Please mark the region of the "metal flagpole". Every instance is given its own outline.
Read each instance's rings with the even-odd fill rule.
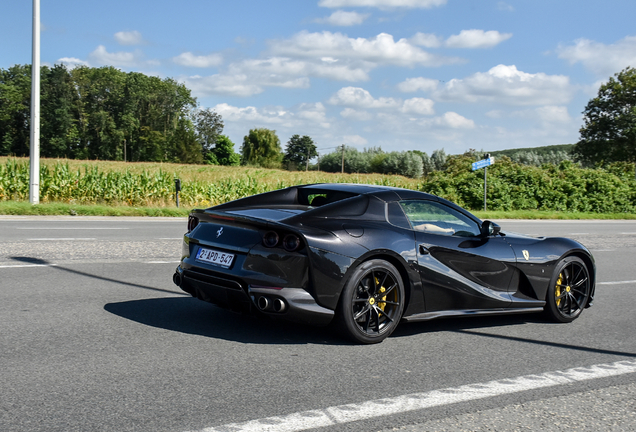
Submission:
[[[40,135],[40,0],[33,0],[33,14],[32,69],[31,108],[30,141],[30,190],[29,199],[31,204],[39,204],[40,152],[40,145],[39,141]]]

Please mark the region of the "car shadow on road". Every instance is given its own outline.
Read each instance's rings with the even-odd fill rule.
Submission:
[[[508,315],[477,317],[464,317],[444,318],[436,320],[403,324],[398,327],[391,337],[400,337],[426,333],[447,332],[461,333],[487,339],[504,340],[578,351],[619,356],[636,357],[636,353],[604,349],[584,346],[555,341],[551,341],[487,332],[487,330],[499,327],[509,327],[517,325],[537,324],[547,326],[562,326],[567,324],[549,322],[540,314],[534,313],[530,314]]]
[[[137,300],[105,304],[104,309],[113,314],[146,325],[177,332],[252,344],[316,344],[339,345],[349,344],[346,340],[340,338],[327,328],[310,326],[278,320],[235,313],[191,297],[189,298],[161,298]]]

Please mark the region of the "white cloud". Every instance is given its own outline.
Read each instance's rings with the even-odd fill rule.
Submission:
[[[499,65],[484,73],[477,73],[464,79],[453,79],[433,93],[435,99],[445,101],[491,103],[497,103],[509,105],[559,105],[568,103],[571,99],[573,92],[568,76],[558,75],[548,75],[544,73],[531,74],[520,71],[514,66]]]
[[[156,66],[159,62],[145,60],[142,52],[138,50],[134,52],[123,52],[109,53],[103,45],[99,45],[94,51],[89,54],[89,63],[92,65],[106,65],[118,67],[129,67],[152,66]]]
[[[423,98],[413,98],[405,100],[400,110],[402,112],[408,114],[414,114],[426,116],[435,114],[434,106],[434,102],[432,100]]]
[[[383,97],[376,99],[365,89],[354,87],[346,87],[341,89],[329,99],[329,103],[335,105],[369,109],[372,108],[396,108],[400,106],[401,101],[391,98],[385,98]]]
[[[339,113],[342,117],[350,120],[361,121],[368,121],[372,119],[373,115],[367,111],[363,110],[358,110],[348,107]]]
[[[250,81],[246,75],[223,75],[215,74],[215,75],[204,77],[199,76],[181,77],[179,81],[184,82],[187,87],[191,89],[194,96],[223,95],[245,97],[261,93],[264,91],[263,87],[255,84]]]
[[[254,76],[262,76],[270,80],[280,77],[295,77],[300,76],[305,77],[310,76],[329,79],[347,81],[364,81],[369,79],[367,71],[363,69],[344,64],[339,64],[338,60],[327,57],[323,58],[316,62],[312,59],[308,61],[300,60],[295,60],[283,57],[273,57],[266,59],[252,59],[232,64],[229,69],[228,74],[238,74],[245,73]]]
[[[419,46],[423,46],[429,48],[435,48],[441,46],[442,42],[440,38],[437,35],[418,32],[414,36],[410,38],[410,42],[414,44]]]
[[[448,0],[320,0],[318,4],[319,6],[331,8],[352,7],[375,7],[384,9],[395,8],[430,8],[445,5]]]
[[[328,24],[335,26],[347,26],[360,25],[371,15],[367,14],[363,14],[355,12],[350,12],[339,10],[334,12],[328,17],[315,20],[315,22]]]
[[[487,31],[475,29],[470,30],[463,30],[457,35],[453,35],[448,38],[446,42],[446,46],[452,48],[491,48],[512,37],[512,33],[500,33],[497,31]]]
[[[383,33],[371,38],[350,38],[344,34],[325,31],[321,33],[311,33],[303,31],[286,40],[278,40],[270,41],[270,49],[274,54],[297,58],[319,58],[326,57],[351,62],[365,62],[368,69],[381,65],[394,65],[412,67],[417,65],[428,66],[438,66],[460,62],[462,59],[445,57],[431,54],[419,48],[406,39],[395,41],[392,35]]]
[[[369,114],[365,111],[360,111],[370,109],[428,116],[434,114],[434,103],[431,99],[418,98],[414,98],[403,101],[400,99],[380,97],[376,99],[367,90],[356,87],[344,87],[331,97],[328,102],[333,105],[343,106],[348,107],[341,112],[341,116],[359,120],[369,120]]]
[[[439,81],[422,77],[415,78],[409,78],[402,82],[397,85],[398,90],[405,93],[420,91],[426,92],[433,91],[437,89]]]
[[[342,140],[344,141],[346,145],[351,145],[360,147],[365,145],[368,144],[368,140],[364,138],[359,135],[345,135]]]
[[[72,69],[79,66],[88,66],[88,62],[76,58],[70,57],[64,57],[57,60],[56,64],[64,64],[67,68]]]
[[[190,52],[185,52],[177,56],[172,58],[172,61],[180,65],[188,67],[207,68],[217,66],[223,63],[223,58],[220,54],[214,53],[203,56],[197,56]]]
[[[287,115],[287,111],[280,107],[258,109],[252,106],[245,107],[243,108],[232,106],[226,103],[215,105],[212,109],[223,117],[224,121],[237,122],[244,122],[246,121],[258,124],[274,125],[283,123]]]
[[[442,116],[434,119],[434,124],[438,126],[447,127],[453,129],[471,129],[475,128],[475,124],[473,120],[468,119],[454,112],[447,112]]]
[[[570,64],[581,63],[588,69],[599,76],[608,77],[620,71],[628,66],[636,66],[636,36],[628,36],[623,39],[613,44],[605,44],[585,39],[578,39],[573,46],[561,46],[557,49],[558,57],[567,60]]]
[[[328,120],[326,116],[326,109],[322,103],[318,102],[319,103],[304,103],[299,105],[296,112],[296,115],[299,119],[306,120],[314,124],[319,125],[324,128],[329,128],[331,125]]]
[[[125,46],[134,45],[138,45],[144,42],[141,33],[137,31],[122,31],[115,33],[114,37],[117,43],[121,45],[127,45]]]

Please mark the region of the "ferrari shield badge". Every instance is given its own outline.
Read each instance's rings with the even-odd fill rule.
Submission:
[[[529,260],[529,252],[526,250],[522,250],[523,255],[525,259],[525,260]]]

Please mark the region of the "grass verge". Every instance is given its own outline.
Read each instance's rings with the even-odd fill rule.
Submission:
[[[41,203],[34,206],[28,202],[14,201],[0,201],[0,214],[5,215],[74,215],[81,216],[134,216],[163,217],[183,217],[187,216],[191,209],[186,207],[144,207],[93,205],[82,205],[63,203]]]

